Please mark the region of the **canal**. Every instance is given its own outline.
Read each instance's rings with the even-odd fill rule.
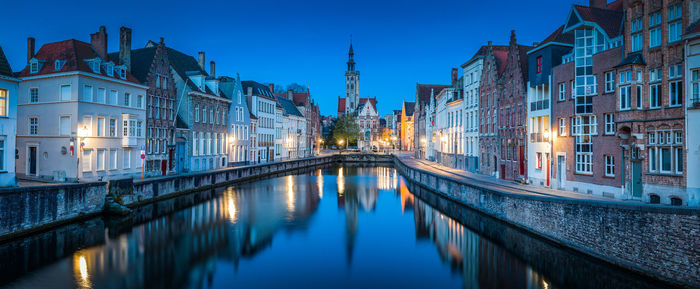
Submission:
[[[368,167],[346,165],[322,167],[201,192],[141,207],[128,219],[119,220],[96,218],[0,245],[0,286],[8,288],[662,288],[662,284],[554,245],[441,198],[407,181],[391,167]]]

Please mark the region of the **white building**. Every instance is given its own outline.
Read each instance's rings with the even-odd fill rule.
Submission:
[[[257,119],[253,122],[255,125],[255,142],[251,142],[249,149],[251,153],[250,163],[261,163],[274,161],[275,151],[274,147],[275,141],[276,99],[269,87],[254,81],[241,81],[242,85],[250,111]]]
[[[306,119],[299,109],[300,107],[296,106],[293,101],[284,97],[276,96],[281,111],[280,118],[281,126],[279,134],[280,136],[280,146],[282,159],[295,159],[308,156],[308,148],[306,145]]]
[[[361,98],[360,103],[355,112],[356,121],[360,130],[360,135],[358,138],[358,147],[362,150],[368,151],[375,147],[378,148],[379,144],[380,131],[379,116],[376,106],[376,98]]]
[[[15,148],[17,117],[17,107],[18,79],[14,78],[9,64],[0,46],[0,187],[13,186],[16,184],[15,168]]]
[[[686,176],[687,202],[688,206],[700,206],[700,135],[697,131],[696,127],[700,126],[700,25],[696,23],[688,29],[688,33],[683,37],[686,41],[685,50],[685,72],[684,74],[686,87],[685,124],[685,134],[686,138],[685,143],[686,161],[685,165],[686,171]]]
[[[91,35],[91,44],[72,39],[43,45],[34,55],[34,39],[28,39],[28,64],[19,74],[21,81],[19,86],[18,105],[17,145],[19,154],[16,166],[17,172],[24,175],[60,181],[69,180],[93,180],[128,175],[141,175],[143,162],[140,151],[145,147],[145,96],[147,87],[142,85],[122,66],[117,66],[107,57],[106,32],[102,26],[100,31]]]
[[[465,150],[465,164],[466,170],[473,172],[479,172],[479,119],[478,115],[479,93],[480,82],[483,69],[483,59],[486,52],[487,46],[482,46],[472,58],[461,66],[463,70],[463,76],[464,110],[464,128]]]
[[[464,128],[463,124],[464,114],[464,100],[461,89],[462,85],[456,80],[456,86],[445,88],[436,96],[436,125],[433,133],[436,137],[435,156],[437,162],[449,167],[464,169]]]

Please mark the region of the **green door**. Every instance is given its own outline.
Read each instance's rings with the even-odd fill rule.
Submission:
[[[642,194],[642,185],[641,162],[637,161],[633,162],[632,163],[632,196],[636,198],[641,198]]]

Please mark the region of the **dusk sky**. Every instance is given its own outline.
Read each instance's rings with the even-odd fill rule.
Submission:
[[[373,0],[335,1],[182,1],[17,1],[3,0],[3,27],[0,31],[0,43],[15,71],[20,70],[26,62],[26,37],[36,37],[37,48],[46,43],[74,38],[89,43],[89,34],[97,31],[101,24],[107,27],[109,52],[117,52],[119,26],[133,28],[132,49],[142,48],[150,38],[155,41],[164,36],[166,45],[194,56],[199,51],[206,51],[207,62],[216,60],[218,76],[241,74],[242,79],[284,85],[295,82],[310,86],[312,97],[319,103],[322,115],[336,115],[337,96],[344,94],[344,76],[351,33],[358,69],[361,73],[360,97],[377,96],[380,116],[400,108],[402,98],[411,101],[415,98],[415,83],[448,84],[450,69],[461,65],[490,39],[496,44],[507,44],[510,30],[515,29],[519,43],[528,45],[541,40],[563,23],[572,4],[589,4],[584,0],[569,1],[555,0],[529,1],[518,0],[486,1],[395,1]]]

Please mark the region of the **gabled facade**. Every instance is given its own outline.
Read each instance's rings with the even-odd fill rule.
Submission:
[[[10,66],[0,46],[0,187],[16,186],[15,161],[15,155],[17,120],[17,100],[19,79],[14,77]]]
[[[414,102],[406,102],[404,99],[402,102],[402,106],[400,124],[400,149],[404,151],[410,151],[414,149],[414,125],[413,116],[414,112],[415,104]]]
[[[234,77],[224,76],[219,78],[221,90],[226,97],[232,101],[229,109],[228,120],[228,144],[229,166],[236,166],[248,164],[248,149],[250,145],[250,137],[249,133],[250,123],[250,113],[248,108],[247,99],[244,94],[242,85],[239,76]]]
[[[527,97],[527,105],[528,127],[527,136],[528,182],[531,184],[549,187],[551,182],[552,146],[553,137],[552,126],[553,87],[554,83],[552,68],[562,63],[562,57],[570,52],[573,46],[573,34],[562,34],[564,26],[562,25],[533,49],[528,52],[528,72]]]
[[[362,150],[368,151],[374,148],[378,148],[379,146],[380,129],[379,122],[379,116],[376,105],[376,98],[360,98],[360,104],[355,113],[355,118],[359,128],[360,128],[360,135],[358,139],[358,147]]]
[[[18,93],[17,148],[19,157],[16,161],[17,173],[31,177],[59,181],[96,180],[127,176],[141,176],[143,161],[140,156],[145,145],[145,127],[146,117],[145,106],[148,87],[139,82],[124,65],[119,65],[107,55],[107,29],[103,25],[97,33],[91,34],[91,44],[74,39],[44,44],[35,55],[33,38],[28,38],[28,56],[27,65],[18,75],[21,80]]]
[[[590,6],[574,5],[570,11],[567,21],[562,32],[573,36],[574,46],[571,52],[562,56],[561,64],[553,68],[553,106],[552,129],[555,133],[552,138],[553,148],[550,185],[556,188],[577,192],[617,198],[622,197],[620,188],[624,171],[621,162],[623,158],[615,128],[617,119],[616,96],[616,87],[621,84],[615,81],[615,67],[622,58],[621,51],[623,17],[620,0],[607,5],[602,1],[592,1]],[[631,81],[626,81],[621,85],[629,85]]]
[[[464,128],[463,124],[465,107],[462,89],[462,79],[457,77],[457,69],[452,69],[452,85],[444,88],[435,96],[434,121],[434,125],[431,125],[432,135],[437,143],[434,147],[435,161],[449,167],[464,169]]]
[[[280,124],[279,130],[276,133],[281,141],[279,146],[275,151],[280,151],[279,155],[281,160],[291,159],[295,159],[307,156],[309,148],[306,143],[307,142],[306,131],[307,126],[306,119],[302,113],[294,103],[293,99],[285,98],[286,97],[276,96],[277,102],[280,109],[280,116],[279,120]]]
[[[415,140],[413,149],[416,158],[423,159],[428,159],[427,155],[427,151],[431,137],[431,135],[426,133],[427,131],[427,115],[432,112],[427,109],[432,99],[443,89],[449,87],[449,85],[444,85],[422,84],[416,83],[416,93],[414,113],[414,140]]]
[[[499,163],[501,145],[498,136],[499,131],[497,126],[499,101],[503,92],[503,76],[508,58],[509,46],[494,46],[489,40],[483,62],[483,72],[481,76],[479,91],[479,102],[478,106],[480,119],[479,128],[480,172],[482,174],[493,176],[499,176]]]
[[[176,92],[166,48],[162,38],[159,43],[151,42],[144,48],[131,50],[131,29],[124,27],[120,27],[120,51],[109,54],[110,58],[115,60],[119,65],[123,65],[142,85],[148,86],[146,98],[146,134],[147,138],[145,147],[146,157],[145,171],[148,176],[164,175],[175,171],[177,157],[175,153],[175,130],[176,118],[175,114]]]

